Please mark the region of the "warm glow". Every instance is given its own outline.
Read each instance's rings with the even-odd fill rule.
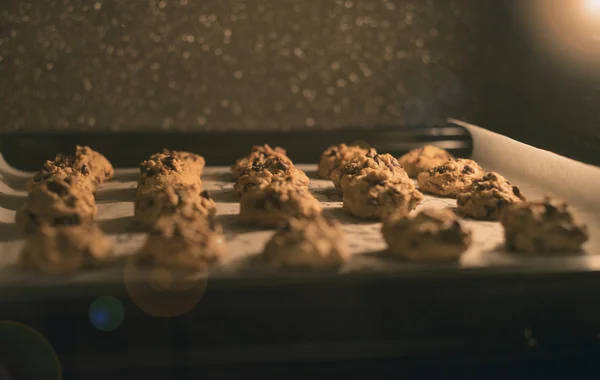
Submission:
[[[587,11],[591,13],[600,13],[600,0],[584,0],[584,4]]]

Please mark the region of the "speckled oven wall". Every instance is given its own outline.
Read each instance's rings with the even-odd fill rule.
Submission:
[[[269,0],[19,0],[3,0],[0,6],[0,128],[1,132],[52,130],[104,130],[127,131],[158,130],[201,130],[331,128],[350,126],[370,127],[388,125],[426,126],[440,123],[447,116],[473,118],[482,109],[481,96],[489,72],[487,62],[494,61],[494,38],[502,34],[489,25],[498,12],[489,0]]]

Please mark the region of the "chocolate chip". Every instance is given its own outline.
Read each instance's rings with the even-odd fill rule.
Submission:
[[[84,164],[84,166],[83,164],[80,170],[82,174],[86,175],[90,173],[88,166]]]
[[[555,214],[558,210],[555,206],[548,202],[547,201],[544,205],[545,209],[545,213],[547,216],[551,216]]]
[[[490,217],[496,210],[496,207],[488,206],[487,205],[483,207],[486,211],[486,217]]]
[[[61,196],[66,194],[69,192],[68,191],[65,187],[60,184],[56,182],[49,182],[47,185],[47,189],[51,192],[52,192]]]
[[[175,157],[171,156],[168,156],[163,159],[163,164],[168,168],[172,170],[176,169],[175,168],[174,163]]]
[[[449,168],[445,166],[439,166],[432,169],[431,168],[430,174],[443,174],[447,172],[448,172]]]
[[[497,176],[493,173],[487,173],[483,178],[484,180],[489,181],[498,180]]]
[[[289,170],[290,166],[286,163],[282,161],[278,161],[277,164],[277,169],[285,171]]]
[[[212,199],[211,198],[209,192],[206,190],[205,190],[200,193],[200,196],[208,200]]]
[[[338,152],[336,148],[333,148],[329,151],[328,156],[331,157],[335,156],[339,153]]]
[[[512,186],[512,190],[514,195],[520,198],[522,195],[519,188],[516,186]]]
[[[462,174],[466,174],[465,175],[474,173],[474,170],[471,166],[467,165],[466,164],[462,170]]]
[[[46,178],[46,177],[48,173],[44,171],[37,172],[33,179],[35,183],[36,182],[39,182]]]

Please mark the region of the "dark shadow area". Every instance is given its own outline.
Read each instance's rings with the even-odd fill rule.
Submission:
[[[225,182],[236,182],[236,178],[232,175],[234,174],[228,172],[226,173],[220,172],[222,173],[217,173],[203,174],[201,178],[203,179],[201,180],[211,180]]]
[[[138,170],[132,171],[125,171],[119,170],[117,169],[113,178],[110,179],[110,181],[129,182],[133,181],[137,181],[137,180],[139,176],[139,172]]]
[[[12,189],[18,191],[22,191],[26,190],[26,185],[29,178],[28,176],[20,176],[2,172],[0,175],[0,180]]]
[[[227,237],[230,237],[235,235],[249,232],[262,231],[266,231],[274,229],[268,227],[256,225],[252,225],[239,221],[239,215],[235,214],[230,214],[228,215],[217,215],[214,220],[219,223],[223,226],[224,232]]]
[[[332,188],[319,188],[317,189],[309,189],[312,194],[321,202],[342,202],[342,196],[336,189]]]
[[[0,193],[0,208],[3,208],[15,211],[19,209],[27,197],[24,195],[12,195]]]
[[[305,174],[310,178],[308,179],[315,180],[321,180],[323,179],[319,177],[317,170],[304,170]]]
[[[0,222],[0,241],[5,242],[17,240],[17,239],[22,238],[22,235],[18,229],[16,224],[14,223],[6,223]]]
[[[220,203],[239,203],[240,197],[235,190],[227,188],[225,189],[221,189],[209,190],[209,195],[215,202]]]
[[[101,220],[97,222],[98,226],[102,229],[103,232],[109,235],[116,234],[143,232],[144,230],[143,226],[136,221],[133,216],[124,217],[106,220]]]
[[[97,203],[107,203],[120,202],[135,201],[135,188],[121,188],[119,189],[100,189],[95,195],[95,199]]]

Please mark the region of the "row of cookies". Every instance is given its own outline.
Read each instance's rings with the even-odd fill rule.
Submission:
[[[171,151],[166,149],[161,153],[154,154],[140,164],[140,171],[135,194],[134,215],[136,220],[150,231],[145,243],[135,257],[137,265],[144,267],[196,272],[206,270],[208,266],[220,260],[226,252],[226,246],[221,226],[214,221],[216,205],[207,191],[203,190],[201,178],[205,164],[204,158],[194,153],[179,151]]]
[[[274,149],[267,145],[253,146],[249,155],[238,160],[231,170],[237,180],[233,188],[241,195],[239,219],[246,223],[278,228],[266,244],[261,256],[267,265],[277,269],[296,269],[300,268],[321,269],[331,269],[337,267],[348,258],[348,251],[341,227],[338,222],[323,217],[321,204],[308,190],[309,179],[303,171],[295,167],[283,148],[278,147]]]
[[[94,221],[97,211],[94,195],[100,185],[114,175],[114,169],[108,160],[101,154],[86,146],[77,146],[74,155],[58,154],[53,161],[48,160],[27,184],[28,195],[24,204],[16,215],[16,222],[21,231],[26,234],[26,241],[19,260],[27,269],[44,273],[61,274],[74,272],[84,267],[93,266],[110,261],[112,257],[112,244]]]

